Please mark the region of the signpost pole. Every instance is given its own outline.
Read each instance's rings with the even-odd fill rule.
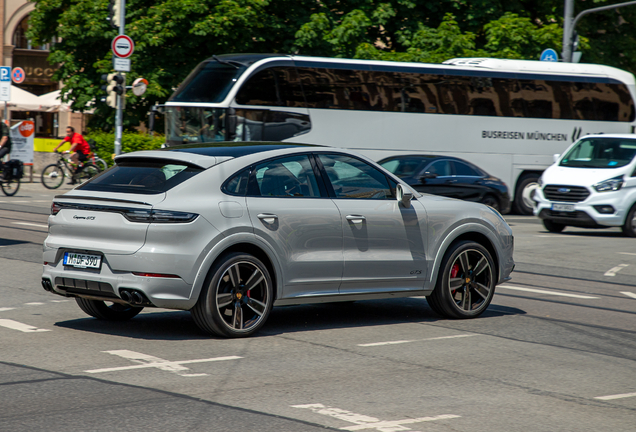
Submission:
[[[117,109],[116,113],[115,136],[115,141],[114,146],[115,154],[117,155],[121,154],[122,131],[123,129],[123,113],[124,95],[117,95]],[[119,28],[119,35],[125,35],[125,14],[126,2],[125,0],[121,0],[121,8]]]

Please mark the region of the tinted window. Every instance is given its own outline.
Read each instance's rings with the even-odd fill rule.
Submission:
[[[250,195],[261,196],[265,197],[269,196],[276,197],[321,197],[320,192],[312,166],[307,155],[302,155],[272,160],[256,166],[253,174],[256,186],[254,190],[250,190]]]
[[[419,168],[425,160],[425,159],[417,157],[406,157],[404,158],[397,158],[382,162],[381,165],[386,169],[399,177],[409,177],[418,174]]]
[[[298,78],[294,68],[288,68],[279,67],[262,70],[250,77],[241,87],[236,97],[236,103],[244,105],[282,106],[295,107],[301,107],[305,105],[305,102]]]
[[[201,64],[189,75],[169,100],[183,102],[219,102],[223,101],[234,84],[235,81],[246,68],[242,67],[236,68],[230,65],[222,64],[215,61],[209,61]]]
[[[202,171],[203,169],[172,161],[150,160],[126,160],[119,162],[111,169],[83,184],[79,189],[93,191],[144,194],[156,194],[165,192]]]
[[[479,177],[482,175],[472,167],[465,163],[457,161],[453,161],[454,169],[454,174],[457,176],[472,176]]]
[[[437,176],[451,176],[452,171],[449,160],[440,160],[434,162],[428,166],[424,171],[433,174],[437,174]]]
[[[337,198],[370,199],[391,199],[393,195],[386,176],[375,168],[357,159],[341,155],[330,155],[320,154],[318,156],[326,172],[336,197]]]
[[[244,196],[247,191],[250,170],[246,169],[237,174],[231,178],[223,185],[222,190],[226,193],[232,195]]]

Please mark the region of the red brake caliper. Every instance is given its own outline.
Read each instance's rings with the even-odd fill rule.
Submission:
[[[459,272],[459,265],[456,263],[455,263],[452,268],[450,274],[450,278],[456,278]],[[456,290],[453,290],[452,293],[454,294]]]

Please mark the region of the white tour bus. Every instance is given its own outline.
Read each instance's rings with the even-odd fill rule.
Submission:
[[[531,195],[541,174],[553,161],[553,155],[562,152],[581,136],[593,133],[635,133],[635,76],[622,70],[600,65],[493,59],[454,59],[441,64],[409,63],[259,54],[217,55],[201,63],[184,81],[161,109],[165,114],[166,146],[223,141],[286,141],[351,148],[376,160],[392,155],[421,153],[458,156],[472,162],[506,182],[518,213],[532,214]]]

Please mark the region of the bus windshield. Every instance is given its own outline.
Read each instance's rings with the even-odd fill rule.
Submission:
[[[223,63],[215,60],[211,60],[202,63],[195,68],[175,92],[169,100],[175,102],[198,102],[217,103],[223,101],[238,78],[245,70],[246,66]]]
[[[568,167],[599,168],[615,168],[622,167],[630,163],[636,154],[636,141],[632,139],[602,138],[592,138],[588,139],[583,139],[570,149],[558,165]]]
[[[166,106],[162,108],[165,115],[165,122],[166,140],[168,146],[181,144],[206,143],[221,141],[226,141],[226,109],[216,108]]]

